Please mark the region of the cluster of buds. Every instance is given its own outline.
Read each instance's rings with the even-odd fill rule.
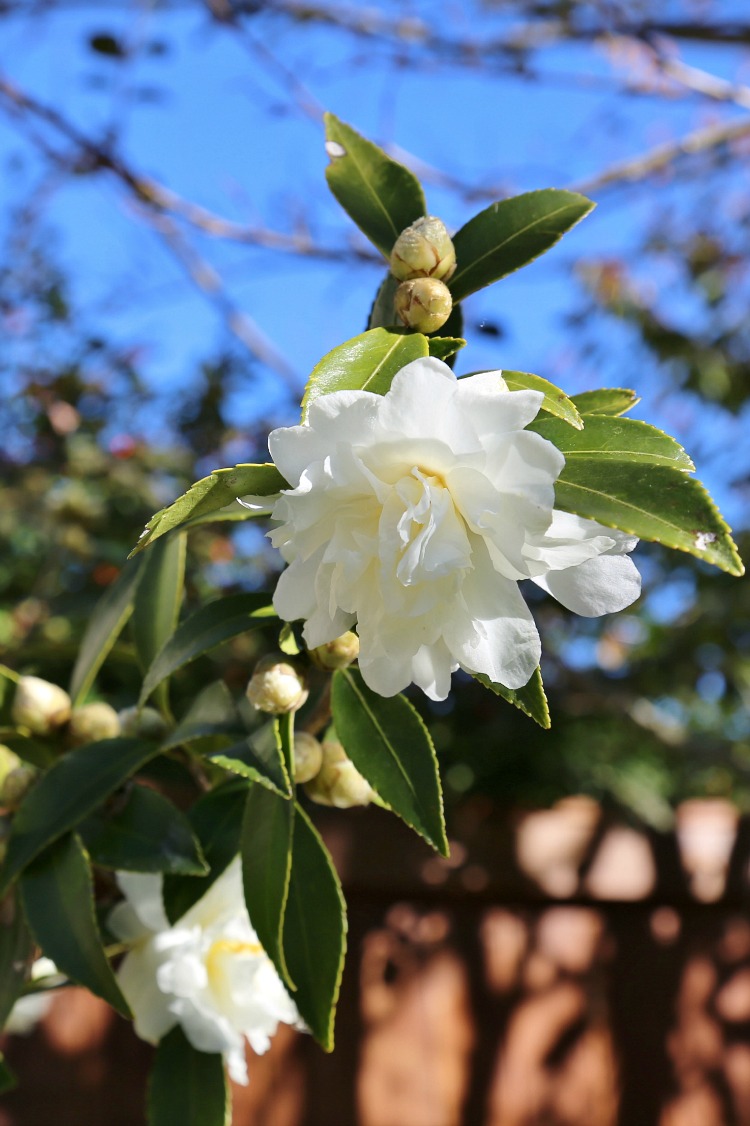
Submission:
[[[0,805],[9,810],[15,809],[39,776],[39,771],[32,765],[24,761],[9,748],[4,745],[0,745]]]
[[[394,306],[397,314],[406,326],[425,333],[435,332],[446,323],[452,309],[452,298],[446,283],[456,270],[456,258],[453,243],[443,222],[435,216],[426,216],[419,219],[400,234],[391,252],[390,267],[392,274],[401,282],[394,295]]]
[[[117,711],[105,702],[95,702],[73,708],[68,725],[68,738],[72,746],[76,747],[104,739],[115,738],[121,734],[121,724]]]
[[[364,777],[360,774],[336,737],[333,728],[329,730],[321,746],[322,761],[320,769],[314,777],[305,784],[305,792],[310,799],[319,804],[341,808],[367,805],[374,799],[374,792]]]
[[[44,736],[52,734],[66,724],[71,717],[72,705],[68,693],[58,686],[35,676],[21,676],[18,681],[11,711],[11,715],[14,725],[28,729],[32,734]]]

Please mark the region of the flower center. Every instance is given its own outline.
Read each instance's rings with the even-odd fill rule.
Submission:
[[[470,550],[463,522],[456,511],[450,491],[442,474],[415,465],[395,486],[400,510],[396,525],[396,531],[399,543],[396,577],[403,586],[411,586],[417,583],[438,578],[469,565]]]
[[[234,939],[220,939],[213,942],[206,955],[205,962],[208,978],[212,986],[217,986],[217,980],[221,977],[224,968],[222,962],[226,956],[247,954],[245,955],[258,956],[264,952],[261,944]]]

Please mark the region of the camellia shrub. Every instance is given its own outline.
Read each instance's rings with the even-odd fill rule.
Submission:
[[[517,371],[482,371],[456,378],[451,364],[463,348],[461,301],[545,253],[593,208],[592,202],[573,192],[544,189],[494,203],[451,236],[439,218],[430,216],[417,178],[330,114],[327,119],[328,183],[337,200],[383,255],[390,268],[375,298],[367,331],[331,350],[309,375],[298,423],[269,434],[270,462],[218,469],[154,517],[89,623],[67,689],[6,669],[14,696],[0,764],[3,836],[0,1016],[6,1019],[18,997],[72,981],[86,987],[133,1021],[136,1034],[157,1046],[147,1108],[153,1126],[189,1121],[218,1126],[228,1118],[228,1076],[247,1083],[245,1044],[262,1053],[281,1022],[309,1031],[326,1051],[333,1049],[335,1009],[345,951],[346,909],[335,867],[314,824],[315,803],[345,808],[375,803],[402,819],[442,856],[447,852],[439,767],[427,729],[403,690],[415,685],[436,702],[447,697],[458,668],[544,728],[551,723],[540,670],[541,641],[518,583],[528,578],[574,613],[591,617],[621,610],[639,597],[640,579],[632,554],[641,538],[683,551],[737,576],[744,571],[729,530],[694,473],[689,456],[670,436],[626,415],[637,401],[634,390],[600,389],[570,397],[542,377]],[[227,594],[179,620],[190,530],[211,521],[265,521],[272,546],[286,564],[274,591]],[[240,693],[223,679],[206,684],[173,714],[170,694],[188,663],[252,630],[274,640]],[[91,689],[126,622],[144,674],[139,698],[119,714]],[[179,767],[194,783],[193,800],[174,804],[169,773]]]

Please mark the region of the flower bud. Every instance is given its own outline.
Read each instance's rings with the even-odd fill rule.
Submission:
[[[155,708],[147,707],[139,709],[136,705],[122,710],[117,714],[120,725],[120,733],[127,737],[139,737],[155,739],[161,739],[166,733],[169,727],[161,714]]]
[[[348,631],[332,641],[310,650],[310,656],[313,662],[322,669],[333,670],[348,667],[359,655],[359,638],[353,631]]]
[[[452,300],[450,292],[442,281],[432,278],[418,278],[402,282],[397,289],[394,298],[394,308],[404,324],[411,328],[424,333],[432,333],[445,324],[452,310]]]
[[[305,792],[309,798],[319,804],[341,808],[368,805],[374,796],[374,792],[367,781],[357,770],[351,760],[347,757],[343,747],[337,740],[327,739],[323,743],[323,765],[317,775],[305,785]]]
[[[7,775],[22,764],[21,758],[7,746],[0,744],[0,786]]]
[[[323,763],[323,749],[321,743],[312,735],[306,732],[296,732],[294,738],[294,759],[295,783],[306,783],[316,776],[319,772]]]
[[[438,217],[426,216],[419,219],[401,233],[396,242],[391,253],[390,266],[392,274],[401,281],[422,277],[430,277],[445,281],[454,273],[456,266],[456,259],[454,247],[445,225]]]
[[[61,687],[34,676],[21,676],[18,683],[11,712],[13,722],[30,730],[36,735],[47,735],[67,722],[71,713],[71,699]]]
[[[32,765],[25,762],[9,772],[4,779],[0,788],[0,805],[10,809],[16,808],[37,780],[40,772]]]
[[[114,738],[121,734],[121,724],[117,713],[107,702],[95,702],[72,709],[68,732],[70,741],[73,746],[80,746],[103,739]]]
[[[247,698],[254,707],[261,711],[276,715],[289,713],[298,710],[307,700],[309,692],[305,682],[304,675],[294,663],[280,653],[266,656],[257,665],[246,690]]]

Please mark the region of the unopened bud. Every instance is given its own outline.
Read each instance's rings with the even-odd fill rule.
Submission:
[[[105,702],[94,702],[80,707],[74,708],[71,714],[68,732],[70,741],[73,746],[80,746],[103,739],[114,738],[121,734],[121,726],[119,717],[115,709]]]
[[[43,735],[49,734],[67,722],[71,713],[71,700],[67,693],[60,687],[37,677],[23,675],[18,682],[11,712],[13,723],[30,729],[34,734]]]
[[[319,772],[305,787],[305,792],[310,799],[322,805],[344,808],[368,805],[374,796],[374,792],[367,781],[357,770],[351,760],[347,757],[343,747],[337,740],[327,739],[323,743],[323,764]]]
[[[3,781],[0,791],[0,805],[10,809],[16,808],[39,777],[39,771],[29,763],[23,763],[9,772]]]
[[[452,308],[452,300],[450,292],[443,282],[433,278],[418,278],[402,282],[397,288],[394,298],[394,308],[404,324],[413,329],[425,333],[432,333],[444,325],[450,315]]]
[[[120,733],[127,737],[141,737],[149,739],[161,739],[167,732],[168,726],[161,714],[156,709],[149,707],[140,708],[133,706],[122,710],[117,714],[120,725]]]
[[[7,746],[0,744],[0,786],[9,773],[20,766],[22,762],[21,758]]]
[[[319,772],[323,763],[323,748],[318,739],[306,732],[297,732],[294,736],[294,757],[295,783],[306,783],[315,777]]]
[[[259,662],[247,687],[246,694],[250,703],[260,711],[276,715],[285,714],[298,710],[307,699],[309,693],[305,681],[304,675],[297,666],[282,654],[266,656]]]
[[[353,631],[348,631],[332,641],[310,650],[310,657],[318,667],[329,670],[341,669],[347,667],[359,656],[359,638]]]
[[[390,266],[392,274],[401,281],[424,277],[429,277],[444,281],[450,278],[456,267],[456,258],[453,243],[442,220],[433,216],[427,216],[419,219],[401,233],[396,242],[391,253]]]

